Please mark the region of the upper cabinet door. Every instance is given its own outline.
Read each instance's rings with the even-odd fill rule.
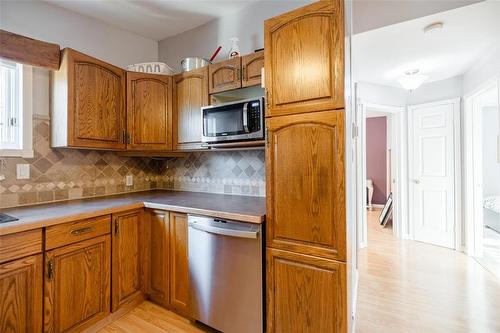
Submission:
[[[235,58],[209,65],[209,93],[211,94],[241,88],[241,60],[240,56]]]
[[[60,146],[80,148],[113,149],[125,149],[124,131],[125,127],[125,72],[119,68],[71,49],[63,49],[61,68],[52,74],[51,78],[52,90],[51,112],[52,130],[52,146]]]
[[[127,149],[140,150],[172,150],[172,77],[163,75],[129,72],[127,74]]]
[[[201,107],[209,105],[208,82],[208,66],[202,68],[179,74],[174,77],[174,107],[174,149],[197,149],[201,147],[202,126]]]
[[[267,97],[267,105],[266,116],[272,116],[344,108],[344,46],[343,5],[341,0],[321,1],[265,21],[264,35],[265,43],[265,82]]]
[[[267,229],[267,246],[280,249],[337,260],[345,260],[345,223],[344,144],[344,110],[337,110],[267,118],[268,141],[266,149],[267,205],[266,225]]]
[[[247,87],[261,84],[261,77],[262,79],[261,71],[264,66],[264,51],[260,51],[241,57],[242,67],[242,87]]]

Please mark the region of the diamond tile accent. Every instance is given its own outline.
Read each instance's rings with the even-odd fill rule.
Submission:
[[[20,189],[21,188],[17,185],[12,185],[8,187],[8,190],[13,193],[15,193],[19,191]]]

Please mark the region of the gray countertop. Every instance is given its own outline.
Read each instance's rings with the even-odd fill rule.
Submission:
[[[265,198],[244,196],[179,191],[155,190],[95,198],[60,202],[38,205],[27,206],[0,210],[0,212],[20,218],[16,221],[0,224],[0,236],[13,233],[97,216],[114,213],[130,209],[135,209],[144,207],[172,211],[210,216],[253,223],[262,223],[265,219]]]

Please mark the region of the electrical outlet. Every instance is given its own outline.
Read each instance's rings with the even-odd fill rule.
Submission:
[[[133,186],[133,175],[127,175],[126,178],[126,186]]]
[[[17,175],[17,179],[30,179],[30,165],[28,164],[17,164],[16,167]]]

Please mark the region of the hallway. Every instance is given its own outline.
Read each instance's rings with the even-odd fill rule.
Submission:
[[[378,224],[379,211],[368,212],[368,247],[359,251],[359,283],[356,328],[356,333],[365,333],[382,332],[386,333],[423,332],[470,332],[487,333],[500,332],[500,282],[473,259],[461,253],[444,248],[407,240],[398,241],[394,239],[390,228],[384,229]]]

